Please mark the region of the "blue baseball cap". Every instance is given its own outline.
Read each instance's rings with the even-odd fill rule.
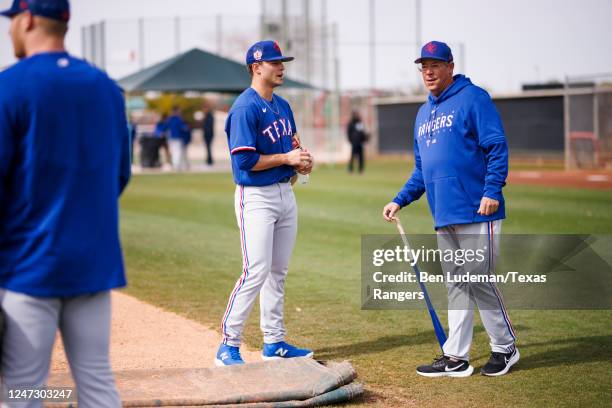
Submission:
[[[448,63],[453,62],[453,56],[450,47],[446,43],[437,41],[430,41],[422,47],[421,52],[421,56],[414,61],[416,64],[421,63],[423,59],[433,59],[443,61]]]
[[[1,12],[0,15],[2,15],[10,18],[22,12],[29,11],[34,15],[45,17],[66,22],[70,19],[70,8],[68,0],[14,0],[10,8]]]
[[[292,61],[294,57],[283,56],[279,45],[274,41],[267,40],[258,42],[252,45],[247,52],[246,57],[246,64],[250,65],[257,62],[268,61],[279,61],[283,62]]]

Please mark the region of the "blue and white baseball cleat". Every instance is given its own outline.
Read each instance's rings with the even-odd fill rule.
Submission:
[[[239,347],[232,346],[224,344],[221,344],[215,358],[215,366],[225,366],[245,364],[245,363],[240,354]]]
[[[298,348],[294,346],[283,341],[275,343],[264,343],[262,354],[262,360],[270,360],[286,358],[305,357],[313,357],[314,354],[312,350]]]

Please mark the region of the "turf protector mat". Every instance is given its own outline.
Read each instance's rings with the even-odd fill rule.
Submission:
[[[124,407],[187,406],[236,406],[252,408],[308,407],[342,403],[357,398],[363,394],[363,385],[353,382],[357,375],[349,362],[319,362],[310,358],[293,358],[291,359],[266,361],[236,366],[213,368],[150,370],[134,370],[115,372],[115,378]],[[49,381],[49,387],[65,387],[74,384],[69,373],[51,375]],[[46,405],[50,407],[65,407],[76,406],[75,402]]]

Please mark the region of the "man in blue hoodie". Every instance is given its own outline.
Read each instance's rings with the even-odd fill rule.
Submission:
[[[426,193],[437,233],[439,249],[460,254],[472,251],[483,256],[473,262],[442,262],[445,277],[471,273],[492,275],[499,248],[499,240],[502,221],[505,217],[505,207],[502,192],[508,170],[508,148],[500,117],[488,93],[475,85],[463,75],[453,75],[454,64],[451,50],[445,43],[432,41],[422,46],[421,57],[414,61],[419,64],[425,86],[430,92],[427,102],[418,110],[414,132],[415,168],[410,178],[394,199],[383,208],[383,217],[388,221],[394,221],[397,212]],[[416,373],[429,377],[449,376],[454,377],[466,377],[472,374],[474,368],[468,363],[473,331],[473,304],[477,305],[492,348],[491,358],[481,370],[481,374],[489,376],[504,375],[519,359],[519,353],[515,345],[515,334],[499,291],[492,280],[485,283],[447,283],[449,302],[448,310],[449,336],[443,347],[444,354],[431,364],[418,367]]]

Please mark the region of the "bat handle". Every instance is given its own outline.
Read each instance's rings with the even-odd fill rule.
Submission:
[[[401,221],[400,219],[396,214],[395,219],[396,225],[401,237],[403,242],[406,247],[410,248],[410,246],[407,239],[405,231],[401,223]]]
[[[398,215],[395,215],[395,222],[399,231],[400,231],[400,234],[405,235],[405,232],[401,223],[401,221]]]

